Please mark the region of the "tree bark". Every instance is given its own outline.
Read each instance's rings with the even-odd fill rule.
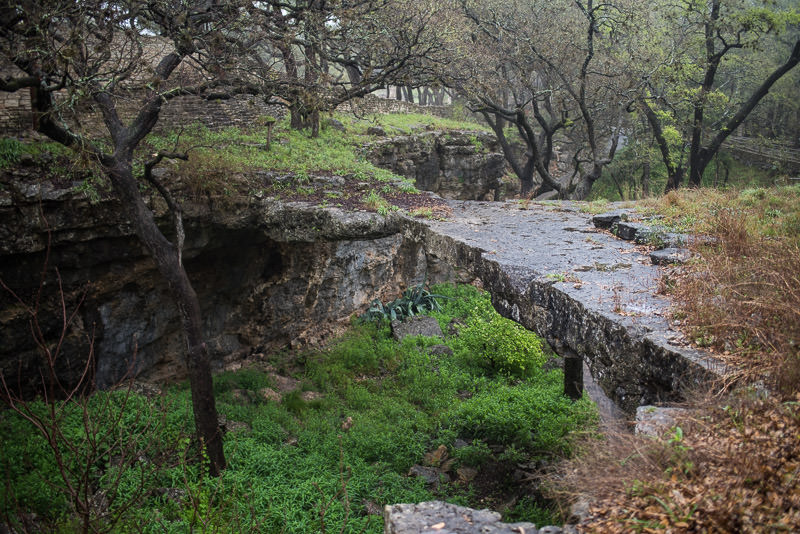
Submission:
[[[637,101],[644,114],[647,121],[651,129],[657,145],[659,149],[668,174],[665,192],[680,188],[683,178],[683,170],[681,165],[676,165],[673,159],[659,119],[655,112],[645,98],[639,98]]]
[[[602,165],[593,165],[592,170],[581,177],[578,183],[574,188],[570,195],[571,200],[585,200],[590,193],[593,185],[601,176],[603,167]]]
[[[318,109],[308,107],[299,101],[295,101],[289,106],[290,114],[290,127],[297,130],[310,129],[312,137],[317,137],[319,134],[320,114]]]

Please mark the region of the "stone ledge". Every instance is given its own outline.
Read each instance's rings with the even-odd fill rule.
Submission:
[[[572,529],[553,526],[537,528],[535,524],[525,522],[519,523],[502,523],[500,513],[488,510],[476,510],[438,501],[431,501],[414,504],[402,504],[388,505],[384,507],[385,534],[558,534],[564,532],[572,532]]]

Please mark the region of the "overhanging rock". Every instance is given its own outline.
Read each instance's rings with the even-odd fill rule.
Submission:
[[[530,204],[451,201],[453,215],[445,221],[419,221],[415,231],[424,244],[430,263],[445,264],[468,271],[481,279],[499,313],[542,335],[562,356],[580,356],[587,362],[594,378],[621,408],[631,415],[639,405],[678,400],[685,386],[716,378],[724,371],[724,365],[708,355],[689,347],[684,337],[670,326],[670,302],[657,292],[661,271],[635,245],[593,228],[590,216],[571,203]]]

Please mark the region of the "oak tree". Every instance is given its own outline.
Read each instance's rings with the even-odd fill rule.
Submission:
[[[134,169],[134,158],[139,145],[157,123],[163,104],[176,95],[191,93],[201,95],[217,86],[216,80],[225,33],[239,31],[243,13],[234,3],[211,0],[173,2],[165,0],[137,1],[80,0],[69,2],[55,0],[17,1],[4,0],[0,7],[0,38],[4,59],[17,69],[0,80],[0,91],[30,90],[37,131],[95,161],[106,174],[137,236],[149,251],[178,309],[185,341],[185,359],[190,380],[196,431],[205,444],[212,476],[221,473],[225,462],[213,391],[208,349],[205,345],[199,300],[182,262],[183,228],[180,206],[166,187],[155,178],[152,170],[165,158],[186,158],[185,154],[156,153],[149,155],[139,171]],[[153,212],[141,195],[144,185],[154,187],[164,198],[174,217],[176,238],[171,242],[156,224]],[[105,131],[85,132],[79,128],[79,120],[89,105],[99,110]],[[136,103],[130,115],[123,112],[121,105],[132,101]]]

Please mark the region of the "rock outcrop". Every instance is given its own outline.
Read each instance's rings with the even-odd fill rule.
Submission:
[[[476,510],[439,501],[433,501],[414,504],[403,504],[387,505],[384,510],[384,534],[516,534],[520,533],[531,534],[560,534],[566,531],[560,527],[546,526],[539,528],[531,523],[503,523],[499,513],[489,510]]]
[[[444,279],[455,276],[459,268],[480,279],[491,295],[494,307],[503,315],[538,333],[563,357],[584,359],[593,377],[613,401],[631,416],[641,404],[656,404],[680,399],[685,386],[720,377],[725,370],[723,364],[707,354],[690,347],[682,334],[670,326],[670,302],[658,293],[659,268],[633,244],[596,229],[591,224],[591,218],[569,203],[523,205],[518,203],[450,202],[453,215],[444,221],[417,222],[417,240],[424,243],[428,264],[437,266],[434,276]]]
[[[417,134],[397,136],[373,142],[365,147],[368,159],[376,165],[387,169],[413,180],[419,189],[434,192],[446,199],[479,200],[497,200],[515,193],[518,189],[518,183],[513,180],[508,182],[502,181],[505,171],[505,160],[494,135],[486,132],[464,131],[425,131]]]
[[[375,298],[388,300],[426,276],[429,281],[481,279],[499,312],[543,336],[565,360],[584,359],[597,383],[629,415],[640,405],[679,400],[683,385],[715,377],[724,369],[718,362],[693,348],[669,323],[669,302],[657,293],[659,270],[635,245],[591,227],[590,218],[568,203],[534,204],[450,201],[451,217],[442,221],[320,207],[307,203],[241,197],[215,209],[206,201],[185,204],[186,243],[183,260],[202,301],[208,345],[216,361],[249,353],[321,342]],[[13,176],[7,176],[0,197],[0,277],[26,304],[35,301],[45,256],[58,271],[68,303],[83,299],[83,305],[65,333],[60,373],[69,382],[79,376],[93,339],[98,386],[109,386],[129,372],[158,380],[183,377],[183,344],[177,313],[151,260],[120,214],[120,206],[111,198],[92,204],[67,184],[37,181],[33,167]],[[29,310],[4,290],[0,294],[0,367],[9,384],[38,381],[36,346],[31,334]],[[43,288],[39,318],[46,339],[57,339],[62,332],[58,286],[52,276]],[[168,233],[170,219],[154,197],[153,206]]]
[[[401,218],[362,212],[348,213],[335,209],[249,198],[233,202],[223,209],[212,209],[208,202],[185,203],[186,242],[183,260],[202,304],[209,349],[216,362],[248,353],[321,342],[373,299],[393,297],[407,284],[424,276],[425,263],[420,244],[403,239]],[[6,173],[0,193],[0,277],[26,305],[34,301],[46,257],[50,271],[43,287],[39,319],[46,340],[58,339],[62,331],[58,285],[52,269],[57,266],[68,307],[82,299],[80,310],[67,329],[58,370],[67,384],[76,381],[82,372],[91,344],[96,355],[95,380],[100,387],[110,386],[129,372],[153,379],[175,379],[184,376],[183,343],[178,314],[153,263],[122,215],[118,202],[109,198],[93,204],[69,185],[38,181],[39,170],[31,167],[12,176]],[[0,290],[0,369],[9,384],[18,384],[29,391],[40,381],[38,351],[29,326],[30,312],[8,292]],[[172,221],[153,198],[160,223],[169,234]]]

